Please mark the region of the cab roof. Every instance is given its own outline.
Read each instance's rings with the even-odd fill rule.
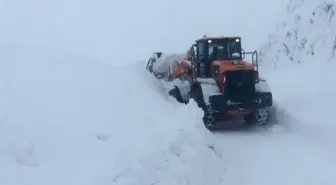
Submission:
[[[237,36],[225,36],[213,37],[209,37],[205,36],[201,38],[196,40],[196,42],[200,41],[211,40],[218,40],[227,38],[230,39],[237,39],[235,38],[241,39],[241,37]]]

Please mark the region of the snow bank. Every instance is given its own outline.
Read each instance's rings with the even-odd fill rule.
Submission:
[[[271,88],[273,89],[276,100],[284,106],[295,115],[297,119],[304,119],[304,122],[309,122],[321,125],[322,124],[336,125],[336,119],[332,116],[336,102],[336,85],[334,82],[336,70],[335,66],[336,58],[336,1],[313,1],[291,0],[287,7],[288,15],[282,24],[278,25],[278,30],[272,35],[267,43],[261,48],[262,72],[265,73],[270,82]]]
[[[274,97],[280,106],[286,109],[286,113],[292,117],[292,122],[287,125],[292,128],[301,129],[308,126],[312,131],[316,132],[314,138],[321,136],[322,137],[327,137],[325,141],[329,140],[329,147],[335,151],[335,146],[333,143],[336,139],[336,119],[334,115],[336,102],[336,85],[333,80],[336,79],[336,63],[331,63],[322,65],[318,64],[311,64],[303,66],[299,69],[288,70],[279,72],[273,72],[273,74],[268,76],[268,80],[272,87]],[[317,131],[325,133],[321,135],[317,133]]]
[[[336,183],[335,175],[336,165],[336,146],[334,141],[336,140],[336,120],[335,116],[336,96],[336,85],[334,81],[336,78],[336,26],[336,5],[335,1],[312,1],[292,0],[288,5],[288,16],[273,35],[270,36],[269,40],[261,49],[262,70],[270,84],[274,97],[279,107],[284,111],[284,115],[282,125],[288,134],[295,135],[294,143],[300,140],[305,141],[308,145],[296,143],[297,147],[306,148],[310,148],[311,159],[307,160],[307,164],[299,163],[303,166],[299,171],[307,175],[301,179],[308,178],[307,183],[315,184],[319,183],[332,184]],[[306,172],[303,167],[305,165],[309,168],[319,168],[314,172]]]
[[[0,184],[47,184],[51,185],[68,184],[177,184],[203,184],[207,182],[217,183],[225,167],[220,163],[221,157],[214,152],[212,143],[212,135],[204,128],[201,120],[202,112],[192,103],[187,106],[178,104],[160,92],[161,88],[151,75],[135,67],[115,67],[87,58],[76,57],[66,53],[50,51],[39,48],[30,48],[14,45],[1,45],[0,56]],[[208,171],[209,167],[216,170]]]

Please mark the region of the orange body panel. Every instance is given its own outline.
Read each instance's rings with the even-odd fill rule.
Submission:
[[[188,63],[184,61],[182,61],[182,63],[181,61],[175,70],[173,74],[173,79],[179,78],[181,76],[187,75],[188,71],[188,70],[192,69],[191,65]]]
[[[224,86],[222,86],[221,82],[222,78],[221,74],[222,74],[227,71],[247,70],[254,70],[254,65],[249,63],[245,61],[240,61],[240,64],[234,64],[233,65],[232,60],[226,60],[222,61],[216,61],[212,62],[211,67],[210,65],[211,71],[215,71],[213,70],[215,66],[219,66],[219,72],[220,76],[214,78],[218,85],[221,92],[224,92]],[[241,116],[249,114],[252,111],[229,111],[224,114],[233,115],[239,115]]]
[[[215,65],[216,66],[219,66],[219,73],[220,75],[227,71],[245,70],[254,70],[254,65],[249,63],[245,61],[240,61],[240,64],[232,64],[232,61],[230,60],[225,60],[223,61],[216,61],[212,62],[211,67],[210,65],[210,69],[213,73]],[[214,77],[214,78],[218,83],[221,78],[221,76],[217,77]]]
[[[254,70],[254,65],[251,64],[245,61],[240,61],[240,64],[233,64],[231,60],[226,60],[222,61],[218,61],[212,62],[211,66],[219,66],[220,70],[220,73],[222,73],[226,71],[241,70]]]
[[[189,61],[190,55],[189,51],[187,51],[185,55],[181,61],[180,60],[179,64],[173,73],[172,78],[173,79],[179,78],[181,76],[187,76],[188,70],[192,70],[191,61]]]

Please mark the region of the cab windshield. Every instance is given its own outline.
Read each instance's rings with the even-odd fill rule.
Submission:
[[[239,57],[234,57],[234,59],[238,59],[240,60],[242,59],[241,52],[242,52],[240,39],[238,38],[226,38],[224,39],[212,40],[208,40],[208,44],[209,48],[208,53],[209,59],[210,61],[221,60],[231,60],[233,59],[232,54],[234,53],[238,53],[239,55]]]

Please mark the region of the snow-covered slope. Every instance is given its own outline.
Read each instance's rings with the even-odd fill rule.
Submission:
[[[291,0],[287,7],[288,15],[284,22],[278,26],[277,32],[270,36],[270,40],[261,48],[262,69],[272,83],[272,87],[278,102],[282,102],[287,109],[289,111],[297,117],[303,118],[305,121],[321,125],[328,124],[336,129],[336,119],[333,115],[335,110],[336,100],[336,84],[334,80],[336,76],[336,1],[315,1]]]
[[[185,106],[176,103],[162,94],[160,84],[148,73],[131,66],[125,67],[115,67],[87,58],[76,57],[66,53],[50,51],[46,49],[27,48],[15,45],[1,45],[0,56],[0,184],[8,185],[27,184],[43,185],[92,184],[203,184],[207,182],[217,183],[225,168],[220,158],[211,147],[212,136],[203,127],[201,120],[202,112],[192,104]]]
[[[291,0],[287,8],[287,16],[283,22],[277,26],[277,31],[273,34],[269,36],[269,40],[261,49],[261,58],[264,68],[278,70],[278,71],[290,68],[296,68],[308,63],[316,63],[324,65],[327,63],[336,62],[336,1],[332,0],[328,1],[319,1]]]
[[[261,48],[262,71],[267,78],[273,91],[274,97],[280,107],[285,110],[286,114],[285,120],[282,124],[288,134],[296,136],[292,141],[295,149],[291,147],[286,150],[280,151],[289,155],[288,159],[297,155],[294,151],[301,150],[307,150],[304,155],[302,152],[300,159],[292,159],[287,163],[285,168],[281,169],[281,165],[272,167],[280,169],[281,173],[287,173],[287,178],[284,184],[302,184],[336,184],[336,166],[336,120],[335,116],[336,94],[336,58],[335,54],[336,42],[336,1],[314,1],[292,0],[288,5],[288,14],[285,20],[278,27],[276,32],[270,36],[269,41]],[[296,172],[291,172],[290,168]]]

